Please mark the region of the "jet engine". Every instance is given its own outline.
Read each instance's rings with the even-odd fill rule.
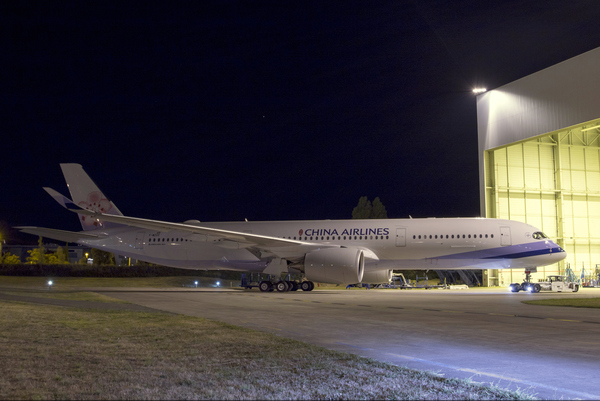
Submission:
[[[364,258],[363,251],[355,248],[326,248],[305,254],[304,266],[304,270],[306,278],[311,281],[335,284],[349,284],[362,282],[364,268]]]
[[[370,284],[387,284],[391,281],[392,277],[392,270],[380,270],[378,271],[370,271],[363,274],[362,282]]]

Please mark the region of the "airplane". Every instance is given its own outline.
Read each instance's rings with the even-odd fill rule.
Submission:
[[[275,283],[265,279],[259,285],[260,291],[312,291],[315,282],[335,284],[388,283],[394,270],[513,269],[538,267],[555,263],[566,258],[566,252],[540,230],[529,224],[509,220],[485,218],[451,218],[397,219],[229,222],[206,223],[194,219],[179,223],[125,216],[102,192],[79,164],[69,163],[60,165],[72,199],[50,188],[43,188],[63,207],[78,214],[83,230],[78,232],[28,226],[16,227],[26,233],[87,246],[152,263],[184,269],[223,269],[267,274],[279,278]],[[279,279],[288,274],[303,274],[301,282]]]

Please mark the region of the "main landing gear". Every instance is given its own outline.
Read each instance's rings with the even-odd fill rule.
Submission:
[[[271,292],[276,289],[279,292],[298,291],[296,290],[301,289],[304,291],[312,291],[314,288],[314,283],[311,281],[303,281],[301,282],[284,280],[280,280],[274,284],[269,281],[261,281],[259,285],[260,292]]]

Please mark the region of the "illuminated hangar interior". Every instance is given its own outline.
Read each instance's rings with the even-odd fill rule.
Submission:
[[[508,219],[529,223],[539,228],[568,252],[567,259],[557,264],[539,268],[532,275],[533,283],[551,274],[572,274],[578,278],[584,275],[584,280],[596,278],[600,264],[600,73],[600,47],[493,90],[477,95],[477,104],[481,216]],[[521,282],[525,277],[524,270],[484,270],[484,286],[506,286],[513,282]]]

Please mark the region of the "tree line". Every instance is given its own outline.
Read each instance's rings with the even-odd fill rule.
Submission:
[[[387,219],[388,217],[386,209],[378,196],[371,202],[365,195],[359,198],[358,205],[353,209],[352,214],[352,219]]]
[[[69,260],[68,244],[64,247],[59,246],[55,252],[49,251],[44,246],[42,237],[38,238],[38,247],[27,251],[26,264],[51,265],[67,265],[71,264]],[[91,251],[91,257],[93,261],[92,265],[116,265],[115,261],[115,257],[112,253],[92,248]],[[0,264],[11,265],[24,264],[18,256],[7,252],[0,255]],[[84,257],[77,261],[77,264],[88,264],[87,257]]]

